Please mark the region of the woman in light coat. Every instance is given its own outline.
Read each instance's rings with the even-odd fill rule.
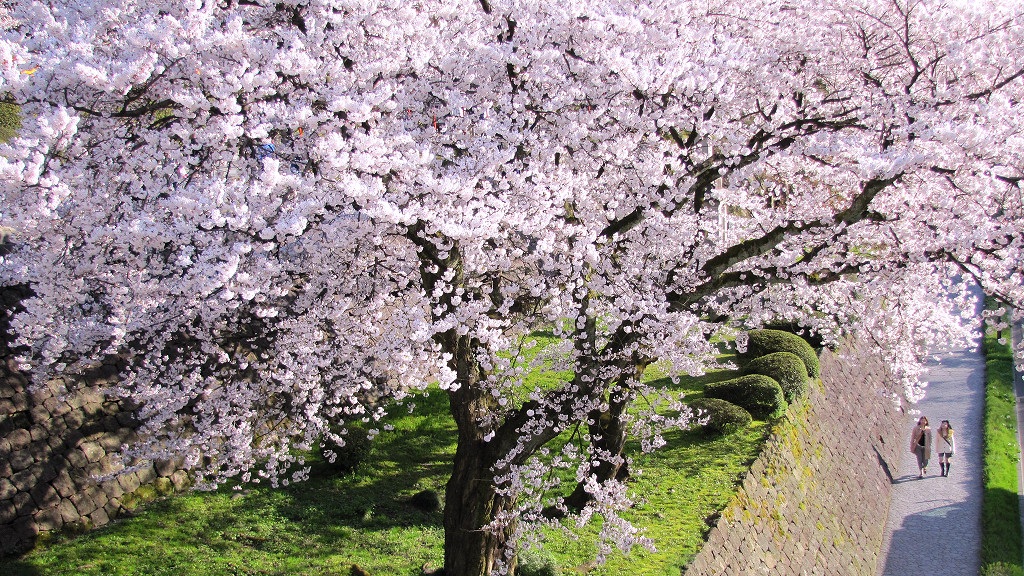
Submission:
[[[954,432],[948,420],[942,420],[936,435],[935,442],[942,476],[948,476],[950,465],[950,459],[953,455],[955,450]]]
[[[921,416],[911,435],[910,450],[916,455],[920,472],[918,477],[922,479],[927,472],[927,467],[932,451],[932,442],[933,436],[932,431],[928,425],[928,418]]]

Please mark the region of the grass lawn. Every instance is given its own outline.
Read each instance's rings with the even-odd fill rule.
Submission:
[[[437,392],[417,399],[414,414],[399,406],[388,419],[395,429],[378,435],[369,458],[354,473],[342,474],[323,462],[315,464],[310,481],[280,489],[248,486],[241,492],[225,489],[210,493],[190,493],[154,502],[111,525],[80,536],[59,536],[21,557],[0,560],[0,573],[7,575],[241,575],[348,574],[350,564],[357,564],[371,575],[418,575],[425,562],[436,568],[442,560],[441,512],[423,512],[410,504],[411,495],[428,488],[442,493],[454,451],[454,425],[447,411],[447,396]],[[629,515],[635,524],[644,528],[659,549],[655,554],[635,548],[629,556],[613,555],[605,566],[591,567],[597,526],[585,527],[573,538],[561,533],[551,534],[545,549],[568,574],[582,568],[595,575],[679,575],[679,569],[703,545],[707,518],[724,507],[764,443],[766,424],[756,421],[751,427],[724,437],[706,438],[700,431],[678,431],[665,436],[669,444],[654,454],[638,456],[634,469],[644,469],[631,483],[638,503]],[[698,395],[706,383],[729,377],[727,372],[681,381],[673,387]]]
[[[983,574],[1004,575],[1024,575],[1021,565],[1023,559],[1021,519],[1019,509],[1017,466],[1020,453],[1017,438],[1012,358],[1009,345],[999,343],[996,335],[986,335],[984,342],[986,365],[986,390],[984,424],[984,452],[983,477],[984,487],[982,513],[982,540],[981,561]]]

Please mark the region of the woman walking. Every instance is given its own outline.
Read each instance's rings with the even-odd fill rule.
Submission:
[[[942,420],[936,436],[936,450],[940,464],[941,475],[944,477],[948,476],[950,465],[950,459],[953,455],[955,450],[954,433],[952,428],[948,420]]]
[[[910,446],[911,452],[916,455],[920,472],[918,477],[922,479],[927,472],[927,467],[932,450],[932,431],[928,425],[928,419],[922,415],[912,433]]]

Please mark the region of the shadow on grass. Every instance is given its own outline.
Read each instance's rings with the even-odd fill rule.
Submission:
[[[194,575],[249,574],[347,574],[349,565],[356,562],[377,574],[387,574],[390,563],[399,574],[430,559],[440,551],[442,512],[420,510],[409,501],[412,495],[425,488],[441,492],[450,473],[455,429],[447,412],[447,396],[437,393],[417,399],[417,414],[409,415],[403,407],[390,418],[396,430],[383,432],[374,443],[369,457],[353,473],[342,473],[319,457],[310,459],[310,479],[279,488],[248,485],[226,487],[211,493],[187,493],[151,503],[137,513],[79,537],[58,539],[22,557],[0,560],[0,575],[104,574]]]
[[[3,569],[4,576],[42,576],[44,573],[37,566],[14,557],[14,558],[9,557],[4,559],[7,563],[0,563]]]
[[[1021,506],[1021,496],[1004,488],[989,487],[984,490],[982,500],[982,522],[987,524],[983,529],[982,551],[981,556],[983,564],[1000,562],[1019,565],[1021,561],[1021,552],[1022,530],[1020,514]]]

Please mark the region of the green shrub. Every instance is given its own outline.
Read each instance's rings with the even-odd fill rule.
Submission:
[[[561,570],[557,562],[551,554],[545,550],[541,549],[530,548],[520,553],[518,557],[518,564],[515,573],[518,576],[561,576]]]
[[[747,410],[728,401],[716,398],[699,398],[688,402],[689,406],[695,411],[702,411],[701,418],[707,417],[708,421],[704,426],[704,431],[712,433],[722,433],[745,427],[752,422],[752,417]]]
[[[808,371],[803,361],[797,355],[787,352],[776,352],[753,359],[744,367],[744,372],[748,374],[759,374],[767,376],[777,381],[782,389],[786,401],[790,403],[804,396],[807,390]]]
[[[336,455],[334,462],[329,465],[343,473],[348,473],[356,471],[361,463],[369,456],[372,449],[372,443],[369,439],[367,431],[361,427],[349,425],[347,433],[343,436],[345,443],[343,447],[330,442],[330,448]],[[340,427],[334,432],[339,433]]]
[[[762,329],[748,332],[748,343],[746,351],[739,356],[743,359],[748,360],[777,352],[789,352],[796,355],[803,361],[809,376],[816,378],[821,374],[817,355],[812,347],[802,338],[794,334],[778,330]]]
[[[415,507],[426,512],[437,512],[441,507],[441,502],[440,495],[436,491],[427,489],[418,492],[411,497],[411,504]]]
[[[982,566],[981,576],[1024,576],[1024,567],[1018,564],[999,562],[998,562]]]
[[[817,334],[795,322],[771,322],[763,326],[764,329],[770,329],[782,331],[797,335],[809,343],[814,349],[818,350],[825,347],[824,339],[821,335]]]
[[[707,385],[705,389],[705,397],[725,400],[742,407],[749,411],[751,415],[760,418],[767,418],[774,417],[782,413],[787,406],[781,387],[773,378],[759,374],[750,374],[741,377]]]
[[[15,136],[21,127],[20,109],[17,105],[5,103],[0,103],[0,142],[6,142]]]

